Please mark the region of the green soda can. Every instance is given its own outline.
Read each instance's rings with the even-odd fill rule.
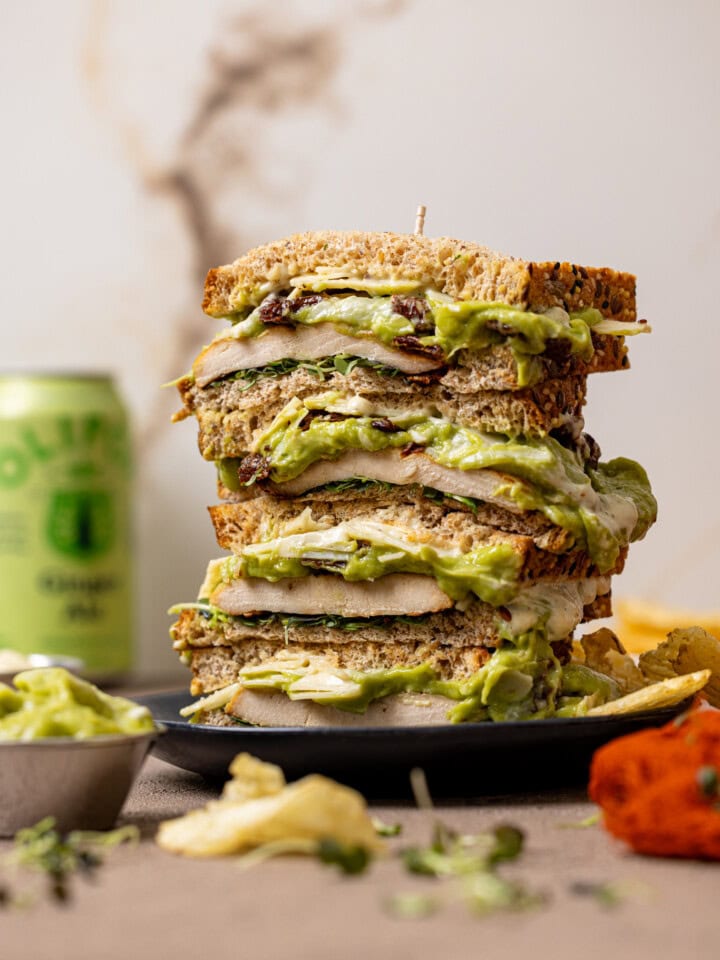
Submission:
[[[98,680],[119,677],[132,666],[132,582],[130,495],[131,455],[127,414],[110,376],[77,374],[0,374],[0,648],[81,659],[85,674]]]

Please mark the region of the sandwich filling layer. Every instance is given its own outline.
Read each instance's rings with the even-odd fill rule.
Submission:
[[[346,592],[338,578],[348,583],[367,582],[381,584],[387,576],[409,575],[432,578],[439,589],[455,603],[465,603],[471,595],[499,607],[513,598],[524,580],[555,577],[574,577],[597,573],[584,555],[571,552],[554,556],[536,548],[531,540],[469,524],[463,537],[450,537],[450,529],[424,528],[420,523],[413,530],[406,518],[384,521],[361,515],[337,522],[314,518],[309,507],[293,519],[277,526],[277,536],[266,535],[275,525],[267,522],[253,532],[252,521],[241,507],[236,509],[237,519],[227,518],[229,529],[223,533],[222,524],[227,521],[221,510],[213,513],[219,541],[233,546],[234,555],[210,562],[201,594],[207,598],[219,591],[238,596],[237,581],[261,579],[269,582],[295,581],[318,574],[321,579],[299,600],[307,604],[312,593],[326,594],[327,601]],[[266,533],[259,542],[245,542],[244,525],[249,535]],[[434,602],[432,584],[428,584],[427,602]]]
[[[252,716],[244,713],[245,692],[268,696],[283,695],[287,702],[308,702],[362,715],[372,703],[406,693],[444,698],[444,719],[449,722],[534,719],[547,716],[580,715],[589,707],[618,695],[613,683],[581,664],[563,664],[542,630],[515,637],[513,642],[502,642],[494,651],[485,651],[485,662],[471,672],[463,668],[462,657],[466,655],[468,664],[482,660],[472,648],[451,652],[449,656],[440,648],[402,652],[390,650],[384,668],[360,669],[352,663],[370,653],[364,643],[351,645],[362,650],[343,650],[316,651],[289,646],[257,663],[242,664],[242,655],[236,663],[232,651],[224,649],[197,650],[189,656],[200,677],[223,673],[226,663],[234,680],[186,708],[184,714],[200,719],[203,711],[223,709],[231,716],[252,722]]]
[[[353,353],[349,339],[370,340],[387,347],[381,362],[412,372],[411,356],[426,358],[436,367],[443,366],[461,350],[482,351],[502,343],[509,346],[517,365],[519,386],[535,382],[541,373],[533,359],[546,351],[551,342],[588,362],[594,352],[592,333],[609,336],[630,335],[648,330],[647,325],[606,320],[598,310],[592,308],[571,314],[558,307],[539,314],[500,303],[471,300],[457,301],[441,293],[414,285],[413,296],[407,296],[408,286],[402,282],[374,283],[373,290],[357,291],[358,280],[336,280],[323,275],[294,278],[290,283],[294,289],[288,296],[270,295],[253,311],[228,317],[234,323],[230,331],[222,334],[201,355],[193,373],[202,382],[206,382],[237,362],[236,370],[260,365],[253,355],[266,364],[292,356],[305,360],[332,354],[331,345],[321,354],[322,345],[308,338],[304,354],[300,341],[288,351],[284,338],[278,338],[277,345],[269,351],[250,349],[246,359],[229,345],[232,341],[256,339],[279,327],[297,329],[329,324],[337,335],[346,338],[334,346]],[[332,294],[332,289],[342,289],[342,294]]]
[[[407,692],[447,698],[448,720],[523,719],[554,715],[563,710],[571,715],[615,693],[589,670],[575,666],[563,668],[556,647],[582,618],[584,609],[610,588],[603,578],[558,584],[539,584],[526,589],[504,611],[495,613],[493,648],[480,657],[481,645],[455,648],[437,643],[398,642],[389,638],[387,644],[354,639],[324,648],[306,643],[275,644],[274,648],[246,639],[237,648],[239,658],[230,671],[234,680],[188,710],[190,715],[221,708],[242,720],[242,691],[283,694],[291,701],[303,700],[360,714],[375,700]],[[195,610],[208,622],[208,630],[233,623],[225,612],[203,602]],[[188,625],[182,626],[184,616],[194,616],[186,605],[176,630],[176,647],[189,651],[201,643],[203,631],[196,628],[196,643],[187,643]],[[367,662],[373,647],[385,666],[378,668]],[[198,650],[198,672],[202,677],[204,655]],[[223,670],[209,665],[210,676]],[[207,689],[207,678],[197,689]]]
[[[236,487],[267,479],[278,485],[296,478],[318,461],[336,460],[353,450],[372,452],[396,449],[407,457],[419,453],[437,465],[460,475],[477,476],[491,470],[492,490],[486,488],[481,499],[497,498],[505,508],[510,502],[516,510],[539,510],[556,525],[571,531],[578,546],[583,547],[602,570],[612,569],[623,545],[642,536],[655,518],[656,506],[644,469],[632,461],[620,458],[592,469],[580,456],[549,437],[542,440],[503,437],[458,426],[442,418],[418,415],[366,415],[362,400],[354,406],[330,393],[304,402],[294,398],[255,443],[255,452],[240,463]],[[227,464],[222,478],[226,486],[234,482]],[[466,488],[452,490],[462,494]]]
[[[207,645],[245,644],[260,639],[283,645],[290,643],[314,646],[321,644],[343,645],[359,638],[375,643],[440,643],[447,646],[497,647],[501,640],[543,625],[551,644],[563,641],[581,621],[610,615],[610,577],[594,577],[583,580],[544,582],[524,587],[512,601],[502,608],[474,600],[462,608],[452,605],[442,611],[423,614],[373,614],[368,612],[373,603],[370,599],[365,614],[350,616],[333,613],[235,610],[232,604],[224,604],[222,595],[174,606],[170,612],[180,616],[172,630],[178,650]],[[378,583],[366,586],[369,596],[377,589]]]
[[[560,428],[566,433],[582,429],[582,410],[586,395],[586,376],[576,375],[547,379],[532,387],[513,390],[488,389],[475,369],[457,366],[439,378],[408,378],[372,363],[343,356],[289,367],[283,362],[276,367],[277,376],[255,377],[260,371],[247,371],[249,378],[228,377],[201,388],[189,378],[182,378],[177,385],[184,404],[176,419],[193,414],[198,420],[200,449],[205,459],[246,455],[256,439],[284,409],[290,398],[311,402],[319,395],[332,394],[349,402],[363,401],[367,409],[381,415],[389,411],[408,416],[430,414],[468,428],[517,436],[543,437]]]

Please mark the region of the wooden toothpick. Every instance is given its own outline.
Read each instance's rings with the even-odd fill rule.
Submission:
[[[426,205],[419,205],[417,208],[414,234],[421,236],[423,235],[426,210]]]

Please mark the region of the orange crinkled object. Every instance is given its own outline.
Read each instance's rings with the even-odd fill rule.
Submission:
[[[605,828],[639,853],[658,856],[720,860],[720,710],[694,710],[658,729],[642,731],[610,742],[596,752],[592,760],[589,795],[603,810]]]

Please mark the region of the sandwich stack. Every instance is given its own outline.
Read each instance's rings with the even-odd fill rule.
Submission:
[[[190,714],[206,723],[276,725],[419,724],[579,715],[611,694],[605,679],[569,659],[577,624],[610,614],[610,577],[622,571],[629,543],[643,536],[656,517],[656,505],[642,467],[624,458],[602,464],[597,443],[585,433],[582,415],[588,374],[627,368],[626,336],[648,330],[636,317],[634,276],[564,263],[533,263],[503,256],[472,243],[414,235],[315,232],[275,241],[208,273],[203,309],[227,323],[178,383],[184,415],[198,418],[200,452],[217,467],[220,504],[209,508],[219,545],[230,554],[210,562],[196,602],[178,604],[172,634],[175,647],[192,671]]]

